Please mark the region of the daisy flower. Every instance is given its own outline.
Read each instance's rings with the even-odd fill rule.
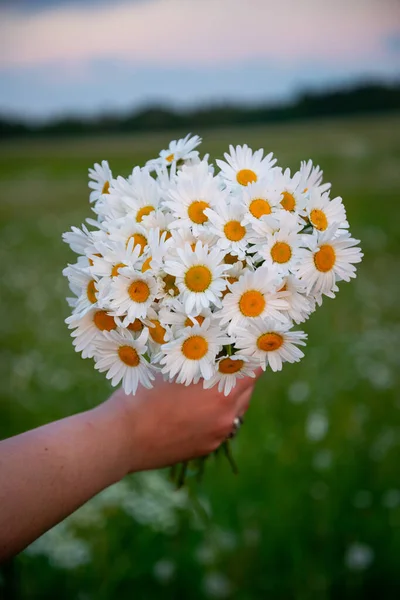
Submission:
[[[193,251],[187,242],[184,249],[178,248],[177,251],[180,261],[174,260],[166,260],[165,267],[165,271],[176,278],[176,284],[181,294],[182,301],[188,314],[198,314],[202,308],[206,308],[212,305],[221,306],[220,298],[226,286],[223,276],[228,267],[223,262],[224,254],[216,248],[212,249],[209,253],[207,246],[198,241]]]
[[[300,187],[302,188],[304,193],[317,189],[322,193],[328,190],[332,185],[329,183],[322,184],[323,172],[318,165],[314,167],[312,159],[307,162],[305,161],[301,161],[301,165],[299,170],[301,177],[301,183]]]
[[[276,187],[280,194],[280,203],[283,209],[290,212],[303,213],[306,203],[306,197],[304,191],[301,175],[299,172],[295,173],[292,178],[290,169],[286,169],[283,173],[278,173],[276,176]]]
[[[98,278],[90,274],[87,268],[83,269],[77,265],[68,265],[68,267],[63,270],[63,275],[67,277],[69,281],[71,290],[78,296],[74,312],[77,314],[82,315],[95,305],[97,305],[98,282]]]
[[[297,276],[306,287],[307,294],[312,293],[316,295],[321,293],[326,295],[334,289],[336,282],[343,280],[347,282],[356,276],[356,268],[354,264],[361,262],[363,254],[360,248],[356,247],[359,241],[351,237],[349,233],[344,233],[335,238],[336,228],[334,227],[326,231],[309,237],[309,249],[305,251],[301,263],[297,269]]]
[[[165,167],[177,164],[179,166],[188,162],[194,161],[198,159],[199,153],[193,149],[201,144],[202,140],[199,136],[195,135],[191,137],[190,133],[184,138],[171,141],[168,148],[161,151],[157,159],[153,159],[147,162],[146,166],[152,170],[158,166]]]
[[[236,201],[230,204],[220,203],[215,210],[207,208],[204,212],[209,219],[210,223],[210,231],[216,234],[218,238],[217,246],[226,253],[237,255],[240,259],[245,256],[248,244],[248,229],[242,223],[244,215],[243,208]]]
[[[80,255],[84,255],[87,253],[87,249],[94,248],[95,234],[97,234],[97,238],[101,239],[106,237],[105,233],[99,231],[93,232],[88,230],[86,226],[83,223],[80,228],[72,226],[71,231],[63,233],[62,236],[63,241],[69,245],[72,251]]]
[[[74,314],[67,318],[65,321],[70,329],[73,329],[71,335],[74,339],[73,344],[77,352],[81,352],[82,358],[89,358],[93,357],[96,350],[96,343],[98,339],[103,337],[102,332],[115,330],[118,327],[113,316],[108,314],[107,311],[97,308],[91,308],[82,316]]]
[[[339,197],[330,200],[329,193],[322,193],[318,190],[314,190],[310,193],[306,208],[307,215],[310,222],[314,229],[321,232],[326,230],[333,225],[337,226],[341,229],[348,229],[349,225],[346,219],[346,212],[341,198]]]
[[[255,378],[255,370],[259,365],[259,361],[249,357],[240,354],[236,354],[231,356],[224,356],[217,359],[215,363],[215,371],[213,375],[208,381],[204,381],[203,384],[204,389],[208,389],[213,387],[218,384],[218,391],[223,392],[226,397],[236,385],[238,379],[241,379],[245,377]]]
[[[146,327],[142,332],[139,337],[135,339],[129,331],[124,330],[105,332],[102,339],[98,341],[94,357],[95,363],[95,368],[100,372],[106,372],[106,378],[110,380],[112,385],[116,387],[122,380],[122,386],[126,394],[135,394],[138,387],[139,383],[148,389],[152,387],[152,382],[155,378],[154,372],[157,370],[144,358],[147,348],[146,344],[148,336],[148,331]]]
[[[146,273],[142,273],[133,269],[125,267],[121,269],[118,276],[114,278],[110,286],[109,296],[105,300],[109,305],[111,310],[118,316],[126,314],[125,322],[129,323],[138,318],[145,318],[149,308],[152,304],[157,294],[157,284],[156,280],[153,276]]]
[[[282,311],[287,310],[288,306],[287,302],[277,290],[282,284],[282,280],[274,269],[270,269],[266,267],[261,267],[253,272],[248,270],[240,277],[239,281],[231,286],[231,293],[226,294],[223,300],[223,307],[221,321],[222,325],[228,324],[228,333],[233,335],[237,327],[246,327],[252,321],[257,318],[264,319],[270,317],[282,322],[286,322],[286,318]]]
[[[127,266],[133,268],[138,261],[141,251],[140,245],[135,245],[132,237],[128,242],[127,246],[121,242],[115,241],[109,239],[95,244],[93,253],[88,254],[89,264],[89,271],[93,274],[100,277],[116,277],[120,269]]]
[[[129,195],[124,195],[121,200],[126,204],[128,216],[134,219],[137,223],[141,223],[144,217],[148,216],[158,208],[160,200],[160,192],[159,187],[155,179],[150,175],[148,171],[135,166],[129,179]]]
[[[207,161],[203,161],[196,166],[188,167],[184,167],[179,173],[175,183],[171,185],[168,195],[169,199],[165,203],[172,212],[175,218],[169,227],[182,229],[191,228],[195,235],[201,232],[208,220],[205,210],[222,204],[227,201],[227,196],[225,192],[221,191],[218,178],[209,173]]]
[[[245,329],[237,331],[235,346],[243,355],[253,357],[258,360],[264,371],[268,365],[274,371],[278,371],[282,369],[282,362],[297,362],[305,355],[297,346],[301,345],[304,346],[307,335],[301,331],[290,331],[292,325],[289,323],[286,324],[278,323],[274,320],[264,320],[258,319],[252,323]]]
[[[211,378],[213,374],[213,365],[216,357],[224,344],[230,343],[230,338],[221,332],[221,329],[217,326],[212,326],[210,319],[206,319],[201,325],[197,323],[182,330],[181,334],[177,339],[167,343],[162,346],[162,351],[163,355],[160,360],[160,364],[163,365],[162,373],[167,374],[171,380],[177,375],[177,382],[187,385],[198,380],[201,375],[206,380]]]
[[[274,218],[276,212],[282,210],[281,201],[281,195],[274,183],[274,178],[268,178],[250,184],[246,187],[242,188],[241,195],[241,201],[245,208],[243,224],[252,223],[262,218]]]
[[[254,250],[257,250],[259,256],[265,260],[265,266],[275,265],[278,272],[286,275],[297,265],[302,255],[302,250],[300,247],[302,237],[298,234],[299,230],[298,221],[296,215],[284,211],[280,220],[280,225],[279,230],[272,233],[267,232],[269,228],[262,220],[254,226],[260,232],[264,226],[266,230],[266,237],[254,245]]]
[[[131,219],[122,219],[115,222],[109,226],[109,239],[115,241],[123,243],[127,248],[131,239],[135,248],[136,245],[140,246],[140,257],[148,248],[148,233],[146,229]]]
[[[264,149],[259,149],[254,153],[246,144],[235,148],[231,144],[229,147],[229,153],[224,154],[225,160],[217,160],[216,162],[221,170],[221,176],[226,184],[230,188],[236,188],[239,186],[246,186],[267,177],[276,161],[273,157],[273,152],[263,158]]]
[[[89,188],[93,191],[91,191],[89,199],[91,203],[95,202],[100,199],[102,195],[109,193],[109,189],[112,179],[112,173],[109,166],[107,161],[103,160],[101,164],[95,163],[93,168],[89,168]]]

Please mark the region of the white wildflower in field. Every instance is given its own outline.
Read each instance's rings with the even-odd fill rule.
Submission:
[[[323,171],[311,161],[302,162],[297,172],[278,166],[272,152],[254,151],[246,145],[233,147],[215,164],[199,154],[200,137],[189,135],[173,142],[143,167],[135,166],[127,177],[113,175],[107,162],[96,163],[89,171],[90,203],[94,216],[79,228],[74,226],[62,238],[78,256],[76,262],[64,269],[73,297],[68,299],[72,314],[66,319],[75,349],[84,358],[93,358],[97,369],[116,385],[121,383],[126,393],[135,394],[139,385],[151,387],[157,370],[170,380],[187,385],[202,381],[206,389],[215,386],[227,396],[242,377],[253,377],[258,368],[280,371],[285,363],[300,361],[307,334],[295,329],[298,323],[304,324],[326,296],[334,298],[342,281],[348,281],[356,275],[356,265],[363,257],[357,241],[351,236],[343,200],[330,195],[330,183],[323,182]],[[324,437],[326,426],[314,416],[314,421],[308,423],[307,435],[314,440]],[[346,562],[361,564],[360,558]]]

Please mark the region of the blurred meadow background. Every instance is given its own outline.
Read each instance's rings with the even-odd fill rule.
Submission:
[[[189,477],[187,488],[177,492],[168,480],[168,471],[133,475],[103,492],[0,569],[0,598],[79,600],[138,599],[263,599],[398,598],[400,593],[400,398],[399,391],[400,287],[398,269],[400,249],[400,106],[398,112],[340,116],[241,126],[199,126],[195,132],[203,136],[202,152],[220,158],[230,142],[274,151],[279,163],[297,169],[301,160],[310,158],[324,169],[324,180],[332,182],[332,197],[342,195],[354,237],[359,238],[365,255],[355,282],[341,285],[336,301],[327,300],[305,325],[309,338],[305,358],[297,365],[286,365],[281,373],[265,373],[258,383],[245,424],[232,446],[240,474],[234,477],[222,457],[210,459],[202,484]],[[4,119],[0,152],[1,362],[0,439],[95,406],[111,393],[107,380],[74,352],[64,319],[68,316],[67,283],[60,272],[75,256],[61,240],[62,233],[90,216],[86,171],[95,161],[108,160],[114,173],[127,176],[135,165],[142,164],[188,130],[157,131],[155,122],[144,132],[51,135],[6,129]],[[68,70],[68,82],[53,79],[54,98],[44,86],[42,99],[36,87],[28,97],[36,72],[23,76],[24,47],[18,50],[9,36],[9,63],[0,62],[0,84],[6,92],[0,104],[2,114],[41,127],[43,117],[77,113],[80,105]],[[392,74],[388,57],[374,63],[377,73]],[[83,82],[78,81],[84,111],[91,102]],[[61,105],[59,95],[69,83],[71,105]],[[10,13],[8,25],[11,31],[23,13]],[[35,50],[42,70],[39,40]],[[28,16],[33,28],[38,14]],[[226,82],[226,95],[235,93]],[[124,89],[126,102],[133,96]],[[343,71],[342,80],[353,74]]]

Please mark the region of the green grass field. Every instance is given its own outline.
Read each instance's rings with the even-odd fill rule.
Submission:
[[[241,473],[233,477],[223,460],[210,460],[203,484],[190,483],[190,492],[177,493],[160,474],[134,476],[102,494],[15,559],[0,575],[0,597],[69,600],[212,598],[258,599],[399,598],[400,503],[399,288],[398,266],[400,245],[400,116],[369,119],[340,120],[205,132],[203,151],[219,157],[231,142],[274,151],[280,164],[296,168],[300,160],[311,158],[323,167],[326,180],[333,182],[333,194],[343,196],[354,237],[360,238],[365,255],[356,282],[342,285],[336,301],[327,299],[306,325],[309,340],[305,358],[297,365],[287,365],[281,373],[264,375],[258,385],[245,424],[233,448]],[[168,144],[170,135],[7,142],[0,146],[1,230],[1,365],[0,438],[91,407],[105,398],[110,388],[104,377],[74,353],[64,319],[69,314],[66,303],[67,285],[60,272],[73,255],[61,240],[61,233],[89,217],[87,171],[93,162],[108,158],[114,173],[128,174],[134,164],[142,164]]]

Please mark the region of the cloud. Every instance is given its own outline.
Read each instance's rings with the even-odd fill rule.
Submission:
[[[382,41],[399,32],[400,14],[399,5],[389,0],[355,0],[351,2],[344,0],[306,0],[299,2],[292,0],[216,0],[155,0],[144,2],[116,2],[98,4],[95,9],[86,2],[63,5],[54,10],[28,15],[4,13],[0,27],[0,67],[46,64],[55,61],[78,64],[83,61],[107,58],[117,58],[138,65],[168,66],[172,64],[195,68],[202,65],[233,64],[243,61],[266,60],[289,64],[294,60],[312,60],[317,56],[333,63],[352,63],[385,55],[387,49]]]

